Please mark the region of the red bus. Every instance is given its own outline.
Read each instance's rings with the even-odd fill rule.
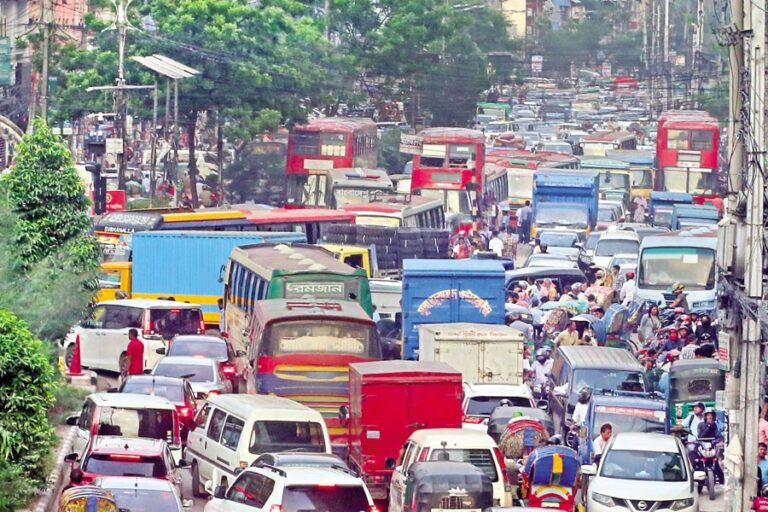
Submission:
[[[326,190],[328,183],[328,170],[340,168],[375,168],[377,164],[378,138],[376,124],[368,118],[323,118],[314,120],[308,124],[294,127],[289,134],[286,165],[286,204],[290,206],[328,207]]]
[[[423,145],[421,154],[414,155],[411,188],[411,192],[427,197],[440,199],[443,203],[445,214],[449,216],[473,214],[473,202],[468,185],[473,183],[478,197],[482,197],[483,189],[483,171],[485,156],[485,138],[483,132],[461,128],[429,128],[420,133]]]
[[[717,120],[705,112],[697,111],[673,111],[663,113],[659,120],[656,151],[657,173],[654,189],[662,191],[687,193],[693,195],[695,202],[700,203],[718,196],[720,130]]]
[[[256,371],[256,393],[283,397],[299,402],[320,412],[325,420],[335,450],[343,451],[347,443],[347,429],[339,417],[340,406],[349,405],[348,390],[349,364],[382,359],[381,348],[375,324],[359,304],[353,302],[316,300],[271,299],[254,301],[248,324],[248,357]]]

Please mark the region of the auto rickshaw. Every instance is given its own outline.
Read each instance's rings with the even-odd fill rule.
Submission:
[[[86,485],[71,488],[63,491],[59,501],[58,512],[118,512],[119,510],[114,495],[109,491],[96,486]]]
[[[506,406],[500,406],[495,408],[491,414],[488,424],[487,433],[498,444],[502,435],[510,421],[514,418],[528,418],[538,421],[547,431],[549,436],[554,435],[554,425],[551,418],[544,409],[536,409],[528,407]]]
[[[629,345],[629,332],[627,329],[627,320],[629,316],[629,309],[621,304],[613,304],[607,310],[603,319],[605,324],[606,336],[604,345],[608,347],[625,348],[631,348]]]
[[[599,346],[605,346],[606,340],[606,325],[604,320],[590,314],[585,314],[572,317],[571,321],[575,322],[576,324],[580,339],[582,339],[587,332],[592,338],[595,344]]]
[[[480,469],[470,463],[460,462],[450,462],[430,461],[428,462],[417,462],[410,467],[405,489],[403,512],[430,512],[434,510],[485,510],[493,505],[493,489],[490,477]]]
[[[560,446],[545,446],[537,448],[529,457],[523,471],[523,484],[520,489],[522,498],[527,500],[528,507],[538,507],[550,509],[574,511],[576,503],[576,496],[580,483],[580,465],[577,453],[568,447]]]
[[[666,407],[667,431],[682,425],[683,420],[691,413],[694,404],[701,401],[707,409],[714,409],[716,392],[725,390],[725,373],[720,367],[719,361],[707,358],[708,359],[691,359],[674,361],[669,370],[669,390]],[[718,422],[723,430],[726,424],[724,411],[716,411]]]
[[[544,425],[538,421],[529,417],[519,417],[510,419],[500,437],[498,442],[500,450],[505,459],[519,460],[527,456],[550,437]]]

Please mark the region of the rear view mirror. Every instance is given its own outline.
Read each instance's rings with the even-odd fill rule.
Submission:
[[[156,351],[155,351],[157,354],[164,355],[166,354],[166,349],[163,347],[156,349]]]
[[[239,357],[245,357],[247,355],[245,351],[241,350],[237,350],[236,352],[236,356]]]
[[[213,494],[214,498],[219,499],[224,499],[225,497],[226,491],[226,487],[223,485],[221,485],[216,487]]]
[[[339,407],[339,413],[338,413],[340,421],[344,424],[346,424],[349,420],[349,408],[347,405],[343,405]]]
[[[394,469],[396,466],[396,460],[393,458],[387,458],[385,461],[385,467],[388,469]]]
[[[78,424],[79,418],[79,413],[78,415],[69,416],[66,420],[66,424],[69,426],[75,426]]]
[[[544,411],[547,411],[549,406],[548,400],[541,399],[543,400],[538,400],[536,403],[537,408]]]
[[[79,457],[77,453],[71,453],[66,456],[65,457],[64,459],[66,462],[73,463],[78,461]]]
[[[595,464],[590,464],[588,465],[582,465],[581,468],[581,472],[583,475],[590,476],[594,476],[596,473],[596,469],[597,469]]]

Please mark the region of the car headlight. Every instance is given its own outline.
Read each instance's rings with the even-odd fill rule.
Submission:
[[[609,507],[614,507],[616,505],[612,497],[607,496],[596,492],[592,492],[591,496],[592,500],[599,504]]]
[[[675,511],[682,510],[688,508],[693,507],[694,503],[694,498],[693,497],[674,501],[671,506],[669,510]]]

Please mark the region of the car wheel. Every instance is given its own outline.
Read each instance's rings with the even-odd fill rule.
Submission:
[[[198,466],[197,462],[193,462],[191,471],[192,473],[192,492],[194,497],[200,498],[205,496],[205,492],[201,484],[200,479]]]
[[[128,367],[128,363],[127,352],[126,354],[125,352],[120,355],[119,360],[119,369],[120,373],[124,375],[127,374]]]
[[[65,364],[67,368],[71,368],[72,361],[74,356],[75,346],[75,344],[71,344],[66,348],[65,355]]]

